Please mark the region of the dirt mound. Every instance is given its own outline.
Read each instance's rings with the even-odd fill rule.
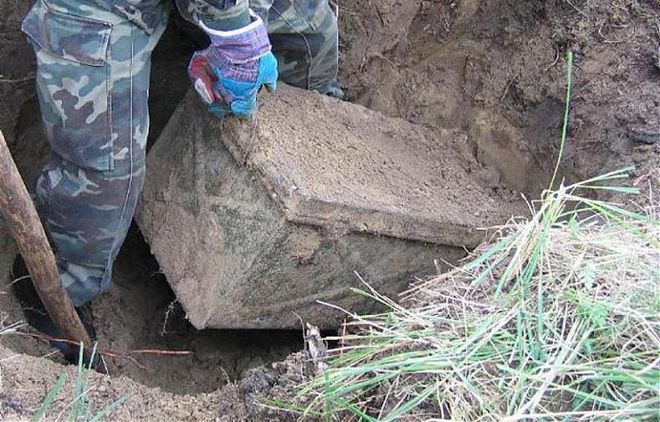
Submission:
[[[298,385],[304,380],[303,371],[305,360],[303,353],[294,353],[281,362],[249,370],[240,380],[228,384],[209,393],[187,394],[173,394],[158,388],[151,388],[125,376],[104,376],[94,372],[89,374],[87,399],[91,405],[90,414],[95,415],[120,399],[123,403],[113,411],[106,420],[136,421],[141,420],[162,420],[195,421],[217,420],[223,422],[246,421],[294,421],[298,418],[266,405],[270,399],[286,403],[293,396]],[[37,412],[47,394],[54,388],[59,378],[64,375],[66,382],[46,414],[46,421],[64,417],[70,412],[75,396],[74,389],[77,375],[75,366],[64,366],[48,360],[14,353],[0,344],[0,368],[2,372],[2,382],[0,386],[0,420],[27,420]]]
[[[149,388],[126,377],[104,377],[98,374],[92,374],[91,387],[88,397],[92,404],[92,414],[96,414],[108,405],[123,397],[128,397],[127,401],[112,414],[111,420],[212,420],[218,415],[217,410],[224,400],[231,400],[230,396],[219,390],[209,394],[183,395],[175,395],[156,388]],[[67,414],[75,397],[73,390],[76,378],[76,367],[61,365],[46,359],[23,355],[17,355],[0,344],[0,362],[2,362],[2,383],[0,391],[0,419],[7,420],[27,419],[35,414],[47,394],[54,386],[59,377],[65,373],[68,381],[56,399],[46,417],[50,420],[55,420],[60,413]]]
[[[93,302],[91,308],[99,339],[99,348],[123,353],[143,349],[164,351],[185,350],[191,353],[182,356],[140,355],[108,359],[111,376],[91,375],[89,399],[92,404],[92,415],[124,396],[128,400],[112,414],[111,420],[214,420],[263,420],[258,415],[267,410],[256,405],[274,385],[260,385],[256,380],[282,378],[284,373],[299,373],[300,356],[270,368],[269,362],[281,361],[302,347],[302,334],[291,331],[230,331],[208,330],[200,332],[192,328],[176,305],[165,281],[156,274],[157,266],[137,230],[131,230],[125,249],[118,261],[115,283],[111,291]],[[30,336],[34,331],[26,327],[19,327],[19,333],[6,328],[22,320],[22,313],[9,288],[9,272],[17,249],[0,220],[0,315],[0,420],[23,420],[33,416],[60,376],[65,374],[68,380],[46,417],[53,420],[62,412],[66,415],[75,396],[76,367],[66,364],[60,354],[43,341]],[[243,376],[247,379],[232,384]]]

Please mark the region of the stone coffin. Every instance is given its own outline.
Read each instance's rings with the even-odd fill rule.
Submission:
[[[322,328],[336,327],[343,317],[340,311],[317,303],[318,299],[352,311],[367,312],[377,310],[376,304],[351,291],[351,287],[364,288],[356,272],[376,290],[393,298],[415,277],[436,273],[437,267],[460,260],[466,248],[475,247],[485,234],[477,229],[505,222],[510,216],[511,205],[478,184],[471,172],[476,162],[465,152],[466,137],[460,132],[430,130],[368,110],[364,107],[282,85],[274,95],[261,95],[258,113],[251,121],[227,117],[224,122],[210,115],[191,90],[182,102],[148,156],[146,183],[136,220],[175,293],[195,328],[299,328],[298,316]]]

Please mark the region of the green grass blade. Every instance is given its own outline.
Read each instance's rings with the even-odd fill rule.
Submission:
[[[569,115],[570,111],[570,107],[572,86],[573,60],[573,54],[570,50],[567,55],[567,79],[566,84],[567,88],[566,92],[564,116],[563,121],[561,138],[560,149],[559,153],[551,181],[548,189],[553,189],[556,178],[563,155],[564,150],[567,137]]]
[[[45,414],[50,408],[54,400],[57,396],[63,387],[66,382],[67,378],[65,374],[61,374],[53,387],[49,392],[41,404],[38,410],[31,420],[32,422],[36,422],[41,421]]]
[[[97,422],[101,420],[105,417],[110,415],[114,411],[126,402],[129,398],[129,396],[123,396],[118,399],[110,404],[100,411],[93,417],[88,422]]]

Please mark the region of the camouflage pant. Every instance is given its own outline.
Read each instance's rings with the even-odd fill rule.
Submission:
[[[144,180],[146,140],[149,128],[148,101],[151,54],[165,28],[169,5],[166,0],[38,0],[23,22],[23,30],[31,40],[38,62],[37,88],[45,131],[52,150],[52,157],[37,179],[35,191],[37,206],[55,251],[63,284],[77,307],[109,288],[113,263],[129,228]],[[257,0],[253,6],[264,17],[267,13],[273,47],[280,64],[280,79],[296,86],[323,91],[337,75],[337,31],[336,20],[326,0]],[[186,19],[195,18],[188,13],[203,2],[196,0],[176,1]],[[118,13],[117,4],[138,5],[135,9],[122,8],[122,13]]]

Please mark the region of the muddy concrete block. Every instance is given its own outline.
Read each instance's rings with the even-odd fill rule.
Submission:
[[[333,327],[343,318],[340,312],[317,303],[318,299],[355,311],[371,311],[375,305],[350,291],[350,287],[362,287],[356,272],[381,293],[395,297],[415,277],[436,272],[435,263],[455,262],[463,256],[465,247],[474,247],[484,234],[476,229],[505,221],[511,214],[511,204],[479,185],[470,174],[476,162],[461,150],[467,139],[461,132],[431,131],[398,119],[388,118],[362,107],[282,85],[277,94],[261,96],[257,117],[248,121],[229,118],[223,122],[210,116],[191,91],[183,101],[149,154],[145,189],[137,216],[137,222],[192,324],[198,328],[296,328],[300,323],[296,315],[321,327]]]

